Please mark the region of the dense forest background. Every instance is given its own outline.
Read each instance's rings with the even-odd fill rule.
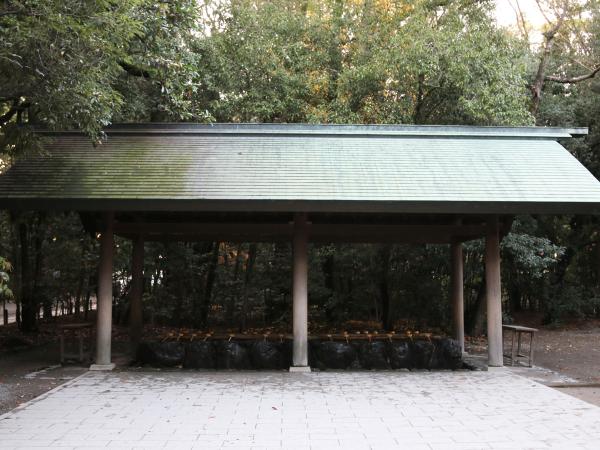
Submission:
[[[600,2],[596,0],[539,0],[539,5],[548,21],[539,45],[530,45],[531,28],[521,14],[517,30],[500,29],[494,20],[491,0],[218,0],[136,0],[83,2],[76,0],[1,1],[0,9],[0,172],[31,152],[40,152],[39,138],[31,132],[33,127],[84,130],[102,151],[102,128],[110,123],[164,121],[443,124],[589,126],[590,136],[563,143],[591,172],[600,177],[600,42]],[[257,326],[289,327],[291,309],[291,245],[253,243],[146,243],[144,308],[147,322],[204,328],[223,326],[242,330]],[[449,328],[449,247],[436,245],[312,245],[310,250],[309,323],[335,329],[352,320],[370,321],[389,329],[403,326]],[[502,242],[503,298],[506,320],[523,310],[539,312],[548,323],[571,317],[597,317],[600,313],[600,225],[594,216],[524,217],[516,218],[512,231]],[[78,310],[95,297],[98,239],[85,233],[77,213],[49,214],[0,212],[0,300],[16,302],[21,330],[35,331],[38,321],[60,310]],[[468,332],[483,333],[483,244],[475,240],[465,245],[465,296]],[[119,322],[127,323],[131,242],[117,239],[115,267],[115,313]]]

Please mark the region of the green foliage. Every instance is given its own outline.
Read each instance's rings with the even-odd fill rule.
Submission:
[[[436,123],[527,124],[533,122],[526,109],[527,100],[524,47],[495,26],[488,12],[490,5],[486,2],[449,2],[433,7],[431,2],[380,1],[348,2],[327,1],[315,2],[281,0],[271,1],[242,0],[208,5],[205,14],[210,20],[210,33],[195,41],[195,51],[201,55],[205,68],[198,83],[205,88],[197,97],[216,121],[370,123]]]
[[[196,1],[106,0],[93,2],[45,0],[9,0],[0,5],[0,172],[24,151],[36,150],[40,144],[30,127],[77,128],[99,141],[102,127],[114,121],[183,121],[528,125],[535,121],[528,111],[529,87],[539,55],[493,22],[491,1],[389,0],[250,0]],[[145,261],[145,309],[151,322],[201,327],[220,326],[243,329],[253,324],[289,326],[291,249],[288,244],[176,243],[147,243]],[[337,325],[351,319],[371,319],[392,327],[397,320],[410,318],[417,326],[448,325],[449,256],[447,246],[314,245],[310,254],[310,321]],[[598,220],[590,217],[519,217],[502,245],[505,312],[512,316],[522,309],[542,310],[550,321],[566,315],[598,315],[600,261]],[[83,301],[95,292],[98,239],[85,234],[76,214],[1,216],[0,221],[0,254],[10,256],[16,267],[8,281],[6,265],[0,272],[0,287],[11,285],[19,302],[20,246],[26,245],[33,266],[39,254],[41,269],[35,276],[34,302],[47,308]],[[600,109],[598,80],[581,83],[547,83],[536,120],[541,125],[590,126],[589,138],[568,142],[569,149],[596,175],[600,175]],[[569,17],[554,47],[549,72],[567,77],[581,74],[582,67],[600,61],[598,0],[580,2],[586,13]],[[480,314],[484,282],[482,241],[465,244],[465,295],[468,318]],[[115,260],[116,314],[119,321],[127,321],[131,244],[119,239]],[[15,231],[22,224],[29,231],[29,241],[19,244]]]
[[[600,310],[600,299],[594,291],[591,291],[584,286],[573,284],[569,284],[563,288],[551,293],[544,307],[544,322],[548,324],[555,324],[569,318],[582,318],[597,317]]]
[[[509,233],[502,242],[502,248],[505,256],[511,259],[512,265],[511,269],[534,279],[541,278],[551,267],[557,263],[559,257],[562,257],[565,249],[553,244],[550,239],[523,234]]]
[[[564,249],[555,268],[551,271],[548,283],[538,296],[543,298],[539,307],[544,313],[546,322],[555,322],[569,316],[586,317],[597,317],[600,312],[598,300],[600,284],[600,243],[598,237],[599,222],[596,216],[539,217],[536,227],[539,234],[545,236]],[[570,140],[564,144],[596,177],[600,177],[600,93],[598,76],[575,83],[545,83],[541,105],[536,119],[539,124],[550,126],[588,126],[590,131],[586,138]],[[600,3],[596,0],[569,3],[575,9],[566,17],[564,26],[559,30],[549,63],[548,73],[563,78],[573,78],[588,73],[592,68],[600,66]]]
[[[0,257],[0,299],[5,299],[12,298],[13,294],[11,290],[8,286],[9,280],[10,280],[9,276],[9,272],[12,270],[12,266],[9,261],[2,257]]]
[[[189,0],[162,2],[143,0],[81,2],[75,0],[3,1],[0,11],[0,84],[0,112],[9,114],[0,122],[1,152],[8,153],[21,151],[29,146],[23,140],[28,125],[41,126],[52,129],[79,129],[98,140],[102,128],[115,120],[148,120],[158,117],[173,120],[191,119],[200,120],[204,117],[191,111],[191,97],[197,87],[191,80],[197,74],[197,56],[188,52],[188,43],[199,25],[196,2]]]

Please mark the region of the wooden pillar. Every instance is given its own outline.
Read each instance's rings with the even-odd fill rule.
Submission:
[[[451,296],[452,306],[453,328],[454,339],[458,341],[462,352],[464,352],[464,307],[463,254],[462,243],[458,241],[454,241],[451,245]]]
[[[485,245],[486,298],[487,312],[488,359],[488,365],[494,367],[499,367],[503,365],[502,317],[501,300],[501,282],[500,259],[500,252],[498,222],[497,216],[492,216],[487,225],[487,231]]]
[[[114,240],[113,231],[114,213],[106,213],[105,219],[106,223],[105,230],[101,233],[99,270],[98,281],[96,345],[96,362],[90,368],[90,370],[111,370],[115,367],[111,362],[112,307],[112,283]]]
[[[143,327],[143,310],[142,306],[143,288],[143,274],[144,252],[144,239],[140,233],[133,241],[132,260],[131,265],[132,275],[130,297],[130,336],[133,352],[135,352],[140,341]]]
[[[289,371],[310,371],[308,364],[308,330],[307,326],[308,304],[308,227],[306,214],[302,213],[297,213],[294,217],[293,256],[293,361]]]

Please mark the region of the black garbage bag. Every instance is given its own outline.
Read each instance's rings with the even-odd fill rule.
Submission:
[[[388,353],[389,357],[390,365],[392,369],[407,369],[413,366],[411,346],[409,341],[403,340],[394,340],[388,343]]]
[[[448,369],[455,370],[461,368],[463,364],[462,361],[462,351],[459,344],[456,340],[448,338],[444,338],[434,341],[434,351],[431,366],[432,369]]]
[[[221,341],[215,347],[217,354],[217,369],[238,370],[245,370],[252,369],[252,366],[250,358],[250,353],[244,345],[238,342],[232,341]]]
[[[411,368],[422,369],[430,369],[432,361],[434,350],[434,345],[431,341],[424,339],[413,340],[411,347],[412,359],[413,363]]]
[[[183,363],[185,352],[185,347],[183,343],[179,342],[142,342],[138,345],[136,358],[139,363],[146,364],[157,367],[172,367],[180,365]]]
[[[326,341],[321,341],[316,347],[316,353],[319,361],[323,368],[336,369],[348,369],[357,358],[357,353],[354,347],[350,344],[346,342]]]
[[[368,370],[371,369],[380,370],[389,369],[390,365],[387,354],[386,343],[383,341],[375,341],[371,342],[356,342],[356,347],[358,351],[358,357],[361,367]]]
[[[188,344],[187,343],[183,365],[184,368],[197,369],[216,369],[216,354],[213,342],[207,341],[195,341]]]
[[[282,344],[275,342],[263,340],[260,340],[253,343],[250,350],[253,369],[279,370],[286,368],[285,358]]]

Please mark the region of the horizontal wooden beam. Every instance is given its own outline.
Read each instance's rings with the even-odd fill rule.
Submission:
[[[454,240],[465,241],[482,237],[485,232],[485,224],[465,225],[443,225],[369,224],[331,224],[314,223],[309,225],[309,237],[312,242],[323,242],[376,243],[380,242],[399,243],[449,243]],[[115,232],[121,236],[132,237],[142,233],[146,240],[215,241],[264,242],[290,240],[294,234],[292,224],[284,223],[143,223],[122,222],[115,224]]]

